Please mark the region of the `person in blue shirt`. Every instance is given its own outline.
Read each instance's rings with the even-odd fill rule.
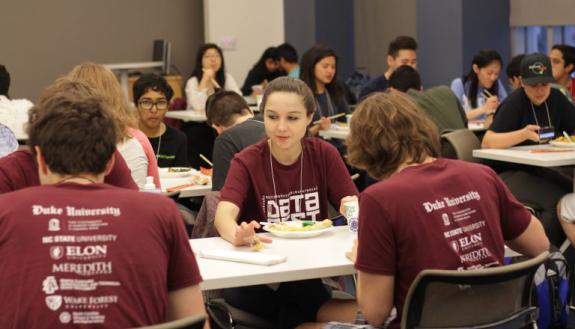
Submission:
[[[6,126],[0,123],[0,158],[9,154],[17,150],[18,146],[17,140],[13,132]]]
[[[300,77],[300,67],[298,63],[298,54],[295,48],[291,44],[287,43],[283,43],[277,47],[279,54],[279,64],[281,69],[290,77],[296,78],[296,79]]]
[[[460,78],[455,78],[451,84],[451,89],[457,97],[466,112],[467,119],[471,121],[478,121],[483,122],[494,114],[500,102],[508,96],[504,86],[499,80],[499,76],[502,66],[502,59],[499,53],[494,50],[482,50],[473,57],[471,69],[468,74]]]

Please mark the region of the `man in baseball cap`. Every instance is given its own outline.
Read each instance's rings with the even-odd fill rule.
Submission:
[[[543,54],[531,54],[525,56],[520,64],[521,87],[512,92],[501,104],[495,115],[493,122],[486,133],[482,142],[482,148],[506,148],[518,145],[541,144],[566,133],[572,135],[575,131],[575,108],[561,92],[550,85],[554,82],[551,63],[549,57]],[[557,219],[556,205],[561,196],[572,191],[572,181],[560,178],[553,169],[545,168],[539,168],[517,165],[506,164],[494,166],[517,199],[524,203],[528,202],[541,212],[539,217],[542,221],[551,243],[558,245],[565,238]]]

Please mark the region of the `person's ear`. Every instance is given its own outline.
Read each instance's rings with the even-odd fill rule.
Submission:
[[[477,64],[472,64],[472,70],[473,70],[475,74],[479,74],[479,68]]]
[[[40,147],[37,144],[34,148],[36,155],[36,160],[39,172],[40,173],[44,175],[47,175],[48,173],[48,167],[42,154]]]
[[[520,76],[516,78],[520,79],[519,80],[521,88],[522,87],[524,87],[524,84],[521,76]]]
[[[105,168],[105,172],[104,173],[106,177],[112,170],[115,164],[115,156],[112,156],[108,162],[107,163]]]
[[[395,66],[395,58],[391,55],[387,55],[387,62],[388,68],[392,68],[392,70]]]
[[[212,124],[212,128],[215,129],[219,136],[224,130],[224,128],[222,126],[214,124]]]

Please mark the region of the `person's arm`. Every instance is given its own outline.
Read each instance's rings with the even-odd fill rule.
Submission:
[[[507,148],[516,145],[525,141],[530,140],[536,142],[540,141],[538,133],[539,126],[535,125],[528,125],[523,128],[515,131],[498,133],[491,130],[487,131],[483,139],[481,146],[483,148]]]
[[[218,191],[223,188],[230,166],[230,164],[235,154],[238,152],[235,147],[230,135],[224,132],[224,133],[216,138],[213,149],[213,158],[212,191]]]
[[[173,291],[168,293],[167,321],[172,321],[195,315],[206,314],[203,297],[199,285],[195,285]],[[209,323],[207,320],[204,329],[209,329]]]
[[[191,77],[186,86],[186,92],[188,104],[188,108],[195,110],[200,111],[205,109],[206,101],[208,97],[208,89],[206,88],[202,89],[198,83],[197,77]]]
[[[242,95],[242,93],[235,80],[231,74],[226,74],[226,78],[225,89],[231,91],[235,92],[240,95]]]
[[[519,253],[530,257],[534,257],[549,249],[550,244],[543,227],[539,220],[536,217],[532,216],[530,222],[527,228],[519,236],[512,240],[505,242],[510,248]]]
[[[250,245],[254,244],[256,242],[255,231],[256,228],[260,228],[260,224],[256,221],[252,221],[249,223],[243,222],[239,225],[237,224],[236,219],[239,214],[240,208],[231,202],[225,201],[220,201],[217,206],[215,218],[215,225],[218,232],[221,237],[231,243],[235,246]],[[271,242],[271,239],[264,237],[258,237],[257,240],[267,243]]]
[[[359,307],[370,325],[377,326],[383,325],[393,307],[394,285],[394,277],[386,275],[372,274],[362,271],[358,271],[357,299]]]
[[[489,97],[487,101],[481,106],[474,109],[467,110],[466,112],[466,116],[468,120],[473,120],[485,114],[486,115],[494,114],[497,108],[498,102],[499,104],[497,96],[492,96],[494,97]]]

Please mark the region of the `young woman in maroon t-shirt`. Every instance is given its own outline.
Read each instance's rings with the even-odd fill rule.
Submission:
[[[327,202],[337,207],[349,200],[357,199],[357,191],[336,148],[321,139],[305,137],[316,107],[314,96],[304,82],[293,78],[281,77],[271,82],[266,89],[262,102],[265,129],[268,139],[247,148],[237,155],[232,162],[216,213],[215,224],[220,236],[237,246],[250,244],[255,241],[270,242],[270,238],[255,236],[255,230],[261,227],[258,221],[281,221],[299,219],[310,219],[320,220],[327,217]],[[274,328],[292,328],[302,323],[315,321],[319,310],[325,314],[330,296],[320,279],[281,283],[276,290],[265,285],[229,289],[225,291],[226,301],[234,306],[262,316],[274,322]]]

